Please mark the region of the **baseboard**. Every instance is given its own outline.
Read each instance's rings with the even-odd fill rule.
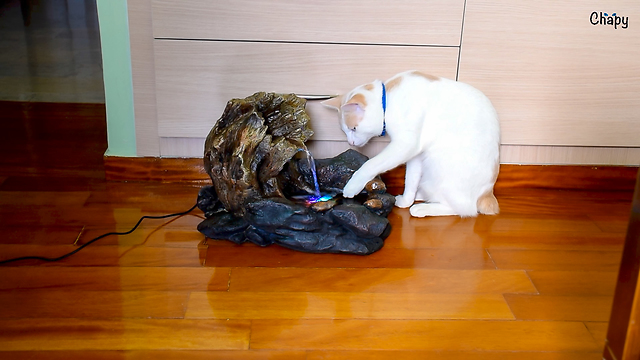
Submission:
[[[104,158],[105,176],[107,180],[114,181],[146,181],[169,182],[184,182],[205,183],[210,181],[209,177],[205,172],[202,158],[167,158],[145,157],[128,157],[106,156]]]
[[[514,188],[531,188],[565,190],[606,191],[633,191],[639,171],[639,167],[623,166],[596,166],[574,165],[524,165],[502,164],[495,187],[496,191]],[[386,173],[382,177],[391,194],[398,194],[403,191],[405,170],[403,166]]]
[[[500,172],[496,185],[496,190],[511,188],[539,188],[565,190],[633,191],[639,167],[617,166],[549,165],[517,165],[503,164],[500,168]],[[142,181],[207,183],[211,181],[204,170],[202,158],[165,158],[143,157],[138,158],[105,156],[104,161],[107,180],[118,181]],[[404,186],[405,167],[400,167],[382,175],[390,193],[397,194],[401,192]]]
[[[500,166],[500,171],[496,185],[496,189],[507,188],[540,188],[564,190],[587,190],[610,191],[633,191],[639,170],[638,166],[598,166],[576,165],[510,165],[504,164]]]

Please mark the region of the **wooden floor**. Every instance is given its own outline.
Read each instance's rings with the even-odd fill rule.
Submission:
[[[204,239],[195,229],[202,216],[199,210],[175,220],[147,220],[133,235],[107,238],[58,263],[42,264],[31,261],[0,266],[0,352],[0,359],[394,359],[503,359],[516,360],[555,359],[571,360],[600,359],[630,207],[632,192],[591,192],[530,189],[504,189],[497,193],[503,212],[499,216],[464,219],[453,217],[417,219],[397,208],[389,217],[394,229],[382,250],[370,256],[318,255],[298,253],[275,246],[263,248]],[[187,210],[195,201],[200,185],[181,184],[105,182],[102,161],[105,145],[104,106],[0,102],[0,260],[25,255],[57,256],[75,248],[73,243],[81,233],[79,244],[110,230],[127,230],[143,215],[156,215]]]

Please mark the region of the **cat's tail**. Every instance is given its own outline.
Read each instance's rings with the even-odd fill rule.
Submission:
[[[479,214],[492,215],[499,214],[500,210],[497,199],[494,195],[492,190],[491,190],[481,195],[477,202],[477,207]]]

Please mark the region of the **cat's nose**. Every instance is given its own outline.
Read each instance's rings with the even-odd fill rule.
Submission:
[[[355,146],[355,139],[353,135],[354,134],[349,133],[348,135],[347,133],[347,140],[350,146]]]

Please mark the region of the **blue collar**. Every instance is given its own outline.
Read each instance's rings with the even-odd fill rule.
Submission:
[[[382,83],[382,98],[383,118],[383,129],[381,134],[380,137],[384,137],[386,134],[386,118],[385,120],[386,108],[387,104],[386,103],[386,89],[384,83]]]

